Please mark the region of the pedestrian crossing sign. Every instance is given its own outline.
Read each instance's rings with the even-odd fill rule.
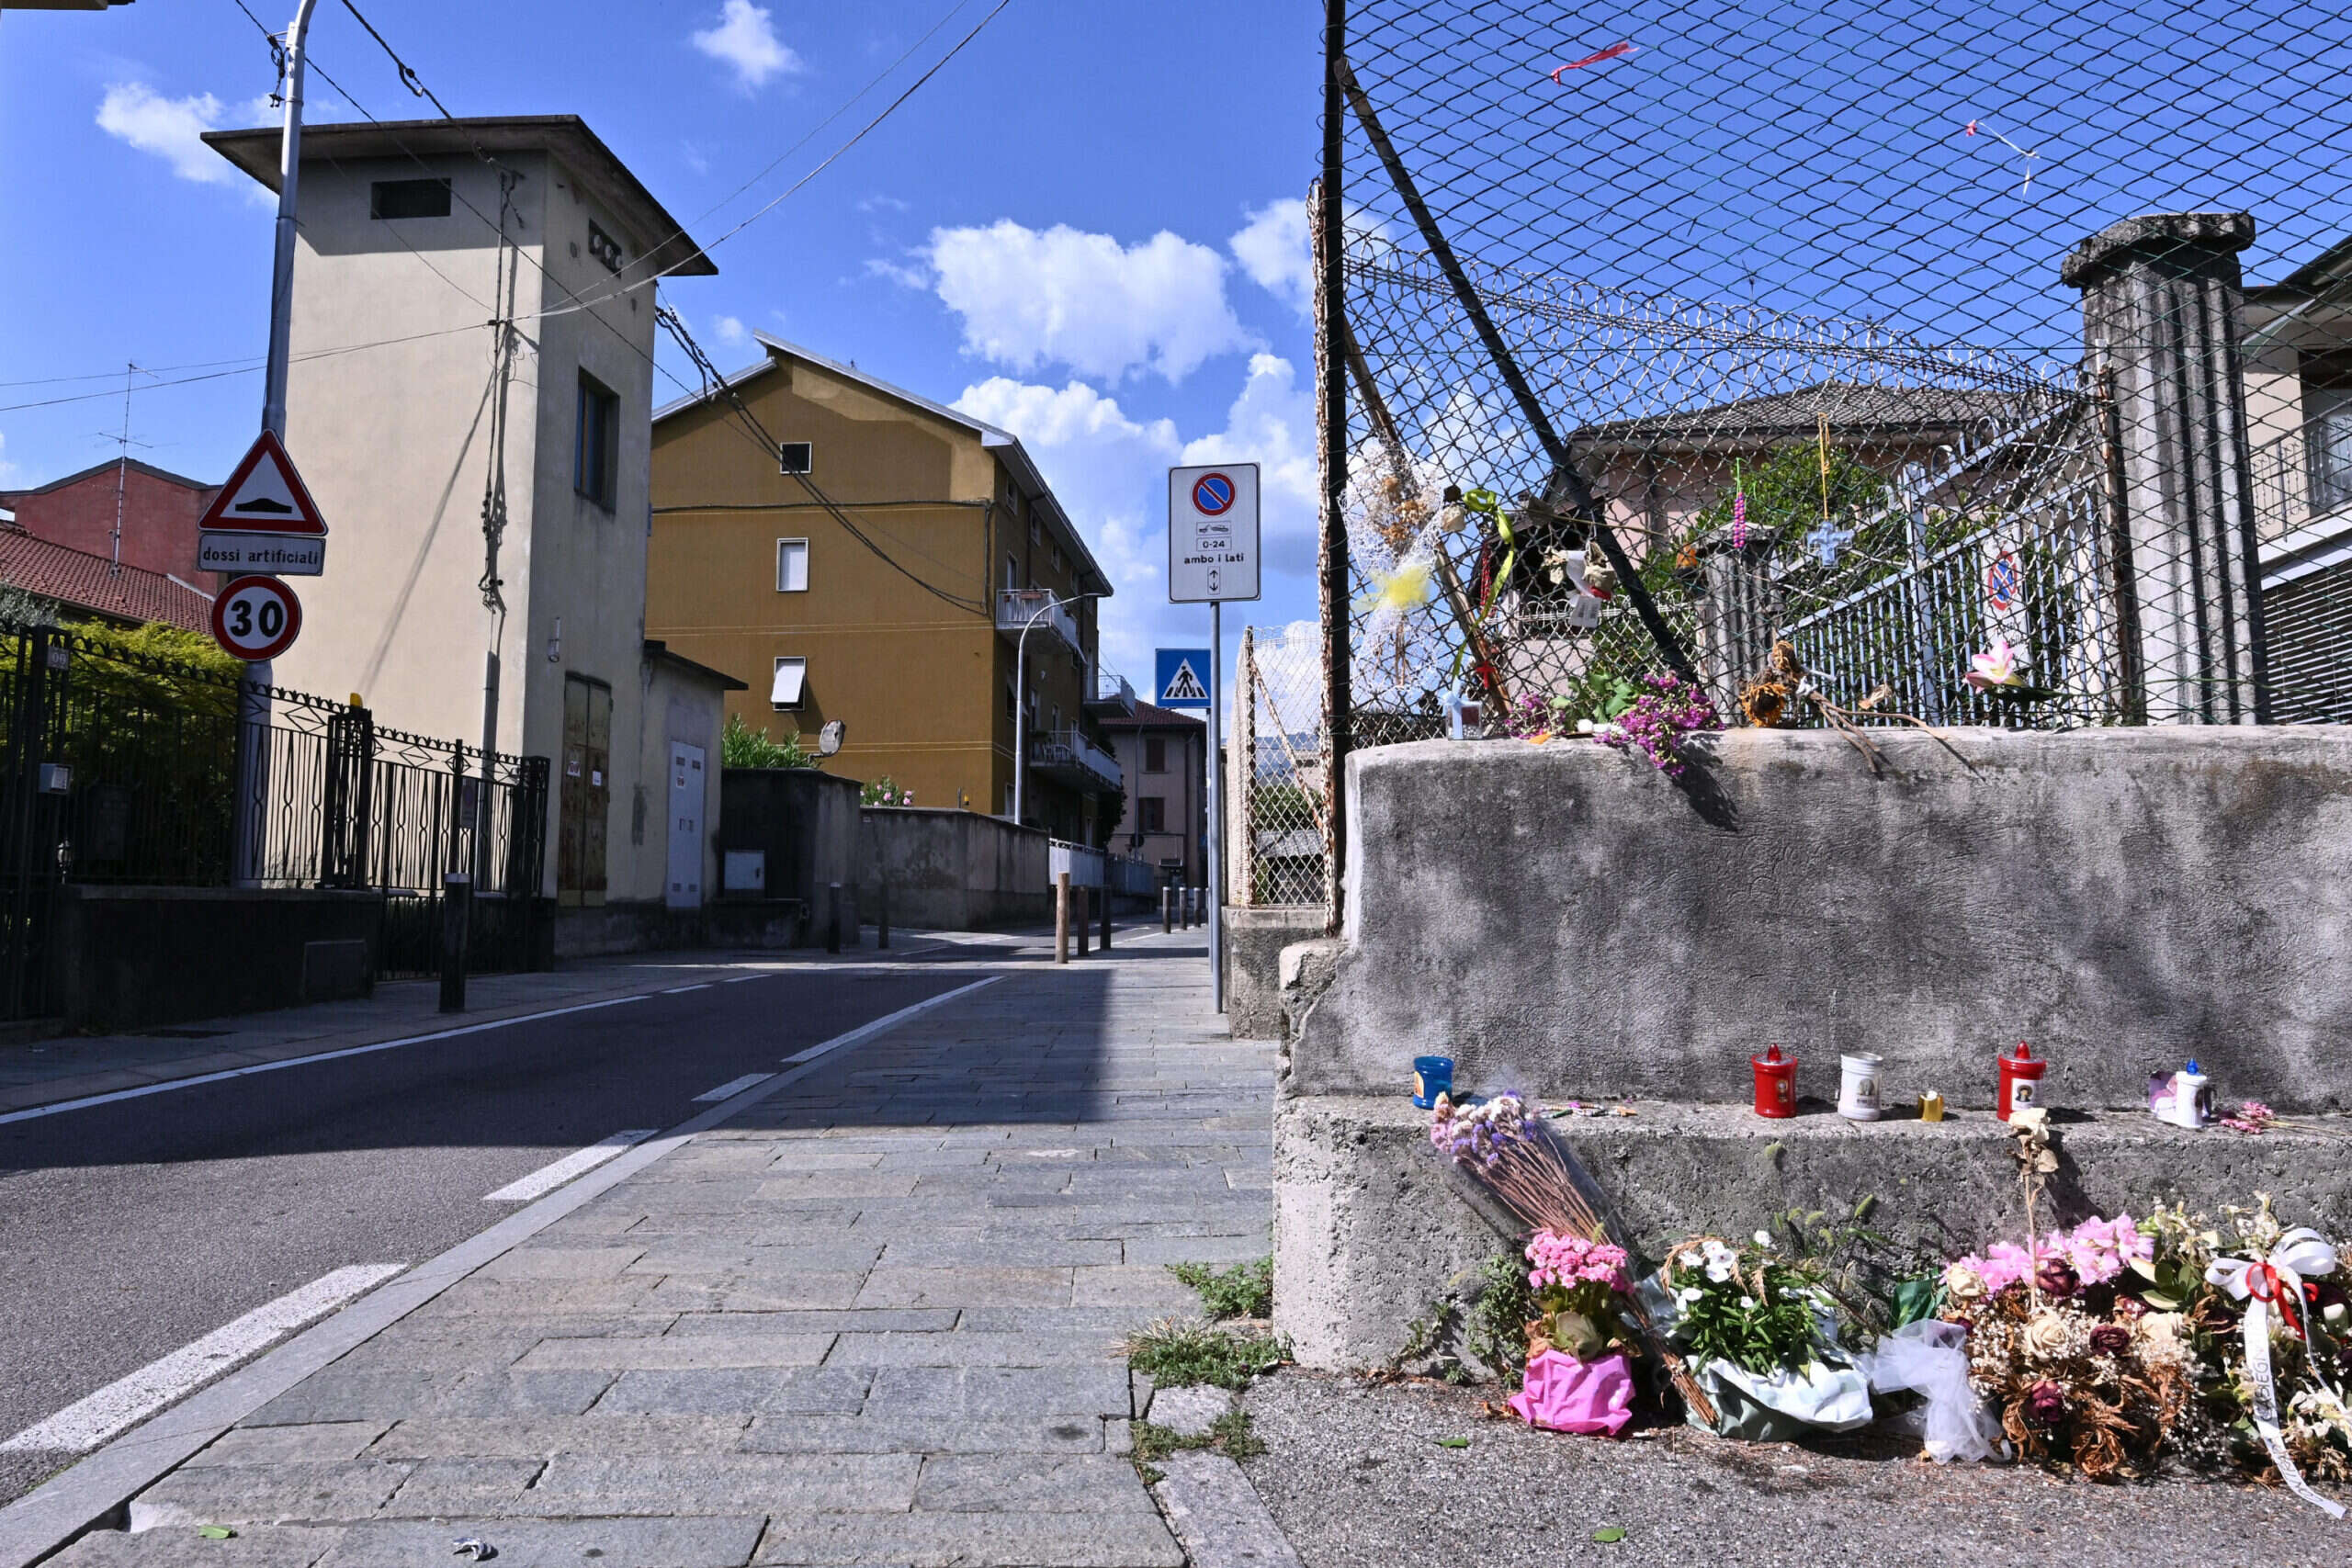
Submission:
[[[1161,707],[1207,709],[1211,705],[1208,679],[1212,667],[1209,649],[1160,649],[1156,651],[1156,674],[1153,701]]]

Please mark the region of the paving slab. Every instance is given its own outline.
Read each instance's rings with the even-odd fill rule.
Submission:
[[[1271,1206],[1245,1186],[1271,1166],[1272,1047],[1223,1039],[1198,958],[1148,932],[1082,969],[1035,965],[861,1043],[639,1169],[277,1397],[134,1500],[143,1533],[93,1532],[59,1562],[356,1568],[447,1561],[459,1535],[490,1540],[503,1568],[741,1568],[746,1564],[1182,1568],[1184,1555],[1130,1460],[1136,1393],[1121,1342],[1145,1321],[1198,1309],[1166,1263],[1240,1261],[1267,1252]],[[199,1513],[230,1521],[240,1554],[187,1555]]]

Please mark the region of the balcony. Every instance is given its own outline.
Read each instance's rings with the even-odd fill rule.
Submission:
[[[2331,411],[2253,449],[2252,476],[2257,539],[2267,573],[2317,547],[2326,545],[2352,531],[2352,406]]]
[[[1033,651],[1039,649],[1038,637],[1048,634],[1060,639],[1072,652],[1082,652],[1077,622],[1068,604],[1052,604],[1054,595],[1043,590],[1003,590],[998,595],[996,625],[999,633],[1016,641],[1035,619],[1035,631],[1029,644]]]
[[[1097,664],[1093,670],[1090,694],[1086,700],[1087,711],[1097,716],[1132,716],[1137,704],[1134,689],[1125,678]]]
[[[1117,794],[1123,789],[1123,774],[1118,761],[1092,743],[1074,726],[1031,735],[1029,745],[1028,767],[1032,776],[1099,794]]]

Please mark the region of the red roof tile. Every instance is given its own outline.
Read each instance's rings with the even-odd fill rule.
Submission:
[[[34,537],[19,530],[0,528],[0,581],[34,594],[108,617],[136,622],[159,622],[196,632],[209,631],[211,596],[163,573],[126,565]]]

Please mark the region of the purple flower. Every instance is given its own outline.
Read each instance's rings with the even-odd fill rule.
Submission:
[[[2089,1337],[2091,1348],[2097,1353],[2108,1355],[2118,1354],[2128,1348],[2132,1341],[2131,1329],[2116,1324],[2102,1324],[2092,1328]]]
[[[2045,1380],[2036,1383],[2027,1396],[2025,1413],[2028,1418],[2043,1427],[2053,1427],[2064,1417],[2067,1406],[2064,1390],[2056,1382]]]
[[[2074,1266],[2063,1257],[2046,1257],[2041,1258],[2035,1272],[2036,1283],[2043,1292],[2059,1298],[2071,1297],[2081,1288],[2081,1279]]]

